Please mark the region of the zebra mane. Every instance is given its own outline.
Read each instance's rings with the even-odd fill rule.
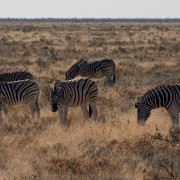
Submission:
[[[158,85],[147,92],[147,93],[153,90],[158,90],[170,87],[175,85],[179,85],[177,84],[160,84],[162,85]]]
[[[27,72],[25,71],[7,71],[9,72],[4,72],[0,73],[1,74],[7,74],[16,73]]]
[[[82,62],[87,59],[84,58],[79,60],[71,66],[69,70],[74,69],[76,67],[77,68],[81,62]]]
[[[18,82],[29,81],[34,81],[29,79],[23,79],[25,80],[20,80],[7,82],[5,81],[1,81],[0,84],[4,83],[5,84],[10,84]]]
[[[57,80],[54,85],[54,90],[56,86],[57,86],[58,82]]]
[[[171,85],[162,84],[161,85],[157,85],[154,89],[153,87],[154,90],[164,88],[169,86]]]
[[[79,60],[75,63],[78,64],[79,64],[85,60],[87,60],[87,58],[83,58]]]
[[[95,61],[93,60],[97,61],[102,60],[107,58],[101,57],[97,58],[93,57],[95,58],[83,58],[77,61],[76,63],[78,66],[81,62],[86,61]]]

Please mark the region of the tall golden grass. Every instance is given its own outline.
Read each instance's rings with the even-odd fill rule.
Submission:
[[[40,102],[41,114],[41,119],[31,119],[28,107],[21,105],[9,107],[9,113],[8,117],[3,116],[4,125],[0,129],[0,179],[180,179],[180,155],[179,137],[174,138],[169,135],[169,130],[171,123],[167,112],[163,109],[157,109],[153,111],[145,126],[139,127],[136,122],[136,110],[133,103],[149,89],[161,84],[172,84],[180,82],[180,55],[179,48],[180,36],[179,31],[180,25],[175,23],[80,23],[0,23],[0,72],[23,70],[30,71],[35,77],[41,88]],[[109,87],[104,85],[104,79],[96,80],[99,89],[98,118],[96,122],[91,119],[85,123],[80,108],[70,108],[68,114],[69,127],[65,129],[60,126],[59,115],[51,112],[49,101],[49,86],[53,86],[55,80],[63,80],[66,71],[74,62],[83,57],[106,57],[114,60],[116,64],[116,85]]]

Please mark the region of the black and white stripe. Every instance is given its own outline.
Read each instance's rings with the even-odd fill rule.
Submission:
[[[6,115],[8,112],[7,105],[23,104],[27,104],[30,107],[33,118],[34,117],[36,112],[37,114],[37,116],[40,117],[40,111],[38,103],[38,99],[40,90],[39,86],[35,81],[31,80],[20,80],[22,81],[6,82],[0,82],[0,118],[2,118],[2,109]]]
[[[13,72],[1,73],[0,76],[0,81],[3,82],[10,82],[15,81],[28,79],[33,80],[34,78],[32,74],[26,71],[16,71],[18,72]]]
[[[58,81],[55,83],[54,88],[51,92],[51,102],[52,112],[56,112],[58,110],[60,117],[60,118],[64,125],[67,121],[67,117],[68,107],[75,107],[80,106],[84,116],[84,120],[88,119],[92,114],[96,120],[97,116],[97,111],[96,106],[98,90],[96,83],[94,81],[87,78],[78,78],[80,79],[75,79],[67,81]],[[87,104],[89,104],[89,113],[87,109],[87,108]]]
[[[114,61],[110,59],[103,58],[101,59],[82,59],[80,60],[71,67],[66,73],[66,80],[68,80],[72,79],[78,75],[85,77],[92,78],[101,78],[105,76],[107,78],[107,82],[110,83],[115,83],[115,66],[116,68]]]
[[[151,110],[156,108],[163,107],[167,110],[171,118],[173,128],[175,126],[179,126],[179,122],[180,102],[180,85],[176,85],[178,84],[174,85],[162,85],[155,88],[149,91],[143,95],[135,105],[135,106],[137,109],[137,120],[138,124],[144,125],[146,120],[147,120],[150,115]]]

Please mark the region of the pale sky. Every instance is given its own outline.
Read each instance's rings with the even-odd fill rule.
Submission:
[[[0,18],[8,18],[6,17],[15,18],[74,18],[180,18],[180,0],[0,0]]]

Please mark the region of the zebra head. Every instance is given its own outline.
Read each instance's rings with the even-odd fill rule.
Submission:
[[[56,90],[52,89],[50,89],[51,93],[50,98],[51,108],[52,106],[52,112],[56,112],[58,108],[57,109],[58,99],[58,92]]]
[[[65,79],[68,80],[73,79],[75,77],[79,74],[79,68],[77,64],[78,63],[74,64],[67,72],[66,70]]]
[[[140,125],[145,125],[146,120],[148,119],[151,113],[151,109],[153,108],[151,108],[147,105],[146,104],[141,102],[137,102],[136,104],[135,102],[135,108],[137,108],[137,123]]]

